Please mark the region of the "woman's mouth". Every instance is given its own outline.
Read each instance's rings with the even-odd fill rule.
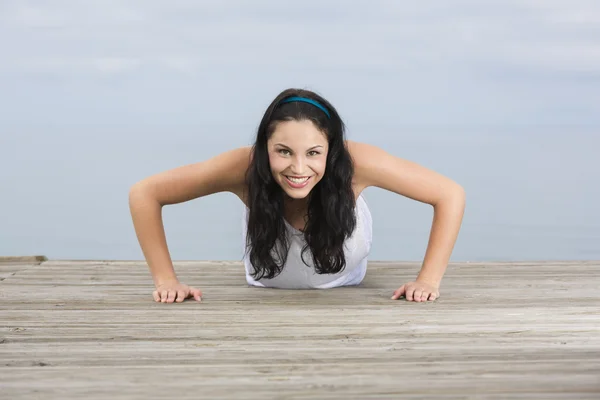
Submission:
[[[285,176],[287,182],[290,187],[295,188],[301,188],[305,187],[308,183],[311,177],[310,176],[306,177],[301,177]]]

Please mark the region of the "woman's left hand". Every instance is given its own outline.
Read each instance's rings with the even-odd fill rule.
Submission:
[[[428,283],[416,281],[417,282],[410,282],[403,285],[398,289],[394,293],[391,299],[395,300],[400,298],[401,296],[405,297],[407,301],[414,301],[419,302],[430,301],[434,301],[435,299],[440,297],[439,288]]]

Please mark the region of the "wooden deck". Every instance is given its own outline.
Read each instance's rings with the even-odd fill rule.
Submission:
[[[38,263],[0,263],[0,399],[35,399],[270,399],[600,399],[600,262],[480,263],[450,264],[441,289],[441,298],[431,304],[389,300],[395,288],[416,276],[418,263],[370,263],[367,276],[361,287],[303,291],[251,288],[246,285],[240,262],[175,262],[180,279],[203,290],[203,302],[188,301],[177,304],[154,303],[149,272],[143,262],[49,261]]]

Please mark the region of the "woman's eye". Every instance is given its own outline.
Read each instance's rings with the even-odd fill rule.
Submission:
[[[279,149],[278,152],[283,155],[287,155],[291,154],[289,150],[283,149]],[[309,154],[307,155],[311,156],[315,156],[321,154],[317,151],[311,151],[307,153]]]

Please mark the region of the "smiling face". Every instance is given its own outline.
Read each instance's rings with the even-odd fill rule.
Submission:
[[[328,148],[328,141],[326,135],[317,129],[315,125],[308,120],[292,121],[279,122],[267,143],[271,171],[274,178],[287,195],[293,199],[301,199],[306,198],[312,189],[322,178],[325,172]]]

